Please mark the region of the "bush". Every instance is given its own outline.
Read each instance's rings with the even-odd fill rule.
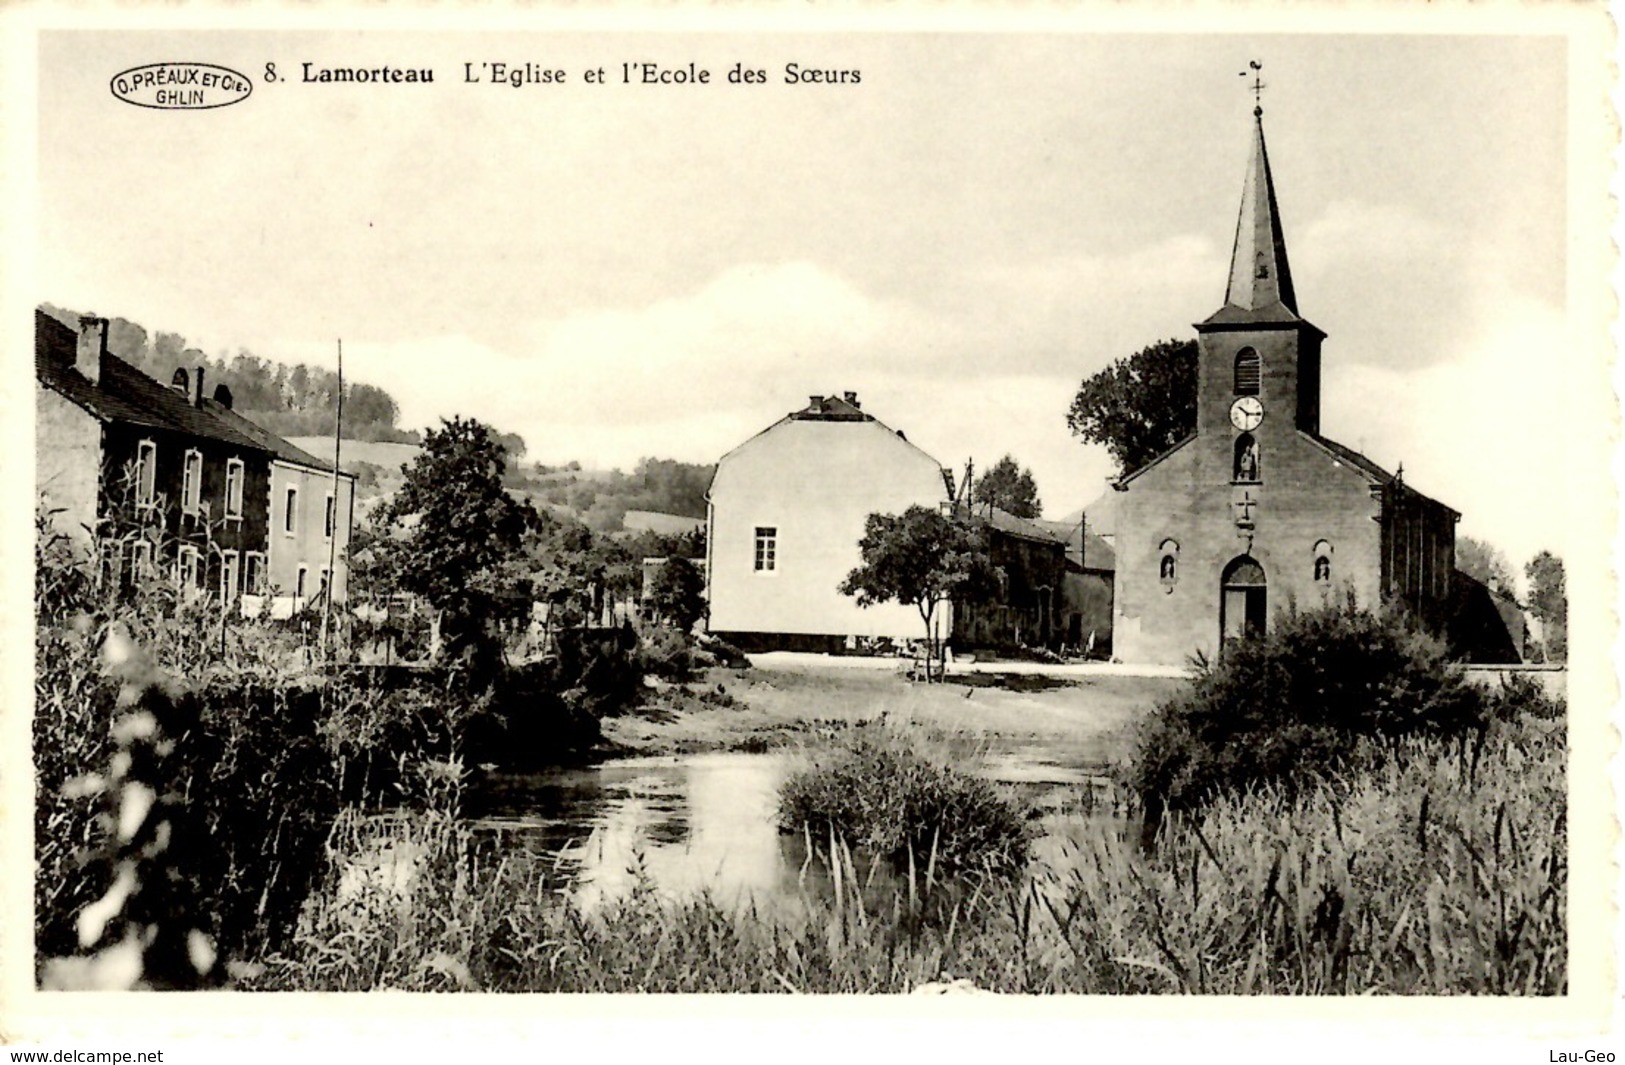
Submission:
[[[557,659],[505,669],[490,689],[490,715],[481,719],[471,738],[468,755],[473,762],[493,762],[505,769],[533,769],[577,760],[601,740],[600,710],[606,705],[603,698],[582,685],[580,676],[565,676]],[[619,674],[614,674],[614,684],[620,685]]]
[[[640,638],[638,654],[644,672],[668,681],[681,683],[693,679],[697,663],[691,641],[685,632],[663,625],[656,625],[645,631]]]
[[[1350,604],[1284,616],[1264,638],[1234,643],[1216,667],[1200,663],[1189,688],[1157,707],[1139,731],[1127,782],[1146,808],[1149,835],[1164,809],[1198,808],[1218,795],[1272,782],[1286,787],[1325,774],[1354,757],[1362,737],[1388,744],[1416,734],[1457,735],[1482,728],[1486,718],[1484,698],[1445,657],[1443,646],[1397,615],[1366,612]]]
[[[901,864],[911,857],[920,866],[933,862],[938,870],[1013,872],[1026,862],[1029,837],[1026,806],[1002,794],[992,784],[952,766],[946,756],[927,753],[912,736],[876,728],[858,728],[836,739],[830,746],[812,754],[807,765],[791,775],[781,787],[778,817],[782,831],[809,831],[820,837],[831,833],[852,845],[869,848]]]

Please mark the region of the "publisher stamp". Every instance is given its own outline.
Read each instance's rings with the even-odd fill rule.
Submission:
[[[252,81],[247,77],[226,67],[206,63],[184,62],[163,62],[132,68],[115,75],[108,86],[116,98],[139,107],[168,110],[198,110],[219,108],[241,102],[252,93]]]

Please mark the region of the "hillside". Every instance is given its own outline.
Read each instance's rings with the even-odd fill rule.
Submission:
[[[212,359],[178,333],[150,330],[126,318],[109,318],[109,351],[161,383],[168,383],[177,369],[204,367],[205,388],[211,393],[220,384],[230,390],[234,409],[260,426],[285,438],[333,433],[339,379],[333,370],[301,364],[289,365],[258,356],[244,348],[229,356],[224,351]],[[346,435],[358,440],[416,442],[418,433],[398,427],[399,407],[392,395],[378,386],[350,381],[344,385]],[[39,309],[75,330],[81,313],[43,303]]]

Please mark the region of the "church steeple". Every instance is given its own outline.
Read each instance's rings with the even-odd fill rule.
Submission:
[[[1249,311],[1266,311],[1280,304],[1295,316],[1297,307],[1262,126],[1262,108],[1254,108],[1255,122],[1252,152],[1245,178],[1225,304]]]
[[[1275,179],[1270,173],[1270,156],[1264,145],[1264,108],[1253,107],[1253,148],[1241,189],[1241,211],[1236,220],[1236,244],[1230,255],[1230,282],[1224,292],[1224,306],[1208,322],[1299,322],[1298,297],[1292,286],[1292,268],[1287,264],[1285,235],[1281,231],[1281,213],[1275,202]]]
[[[1266,453],[1280,442],[1274,439],[1282,430],[1318,433],[1321,331],[1299,315],[1262,125],[1262,107],[1255,106],[1252,146],[1244,181],[1224,306],[1196,327],[1199,335],[1198,434],[1210,433],[1226,441],[1235,435],[1233,408],[1240,399],[1261,410],[1261,426],[1239,430]],[[1255,76],[1252,88],[1256,95],[1264,86]]]

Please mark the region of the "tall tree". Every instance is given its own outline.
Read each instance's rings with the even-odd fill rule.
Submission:
[[[973,496],[976,503],[993,505],[1021,518],[1038,518],[1042,512],[1035,482],[1030,470],[1020,467],[1009,453],[992,466],[976,481]]]
[[[899,515],[869,514],[860,544],[862,562],[838,587],[843,594],[854,597],[861,608],[892,601],[916,607],[926,632],[926,672],[929,681],[939,651],[933,623],[940,605],[953,600],[979,600],[992,594],[1002,581],[1002,572],[991,562],[982,531],[969,521],[943,514],[940,510],[915,504]]]
[[[1567,641],[1566,637],[1567,605],[1565,572],[1562,560],[1548,551],[1542,550],[1524,568],[1529,584],[1529,611],[1542,623],[1546,656],[1549,661],[1566,661]]]
[[[685,633],[689,632],[705,613],[704,578],[696,567],[686,557],[669,557],[661,564],[652,581],[651,604],[660,620]]]
[[[1067,422],[1073,433],[1085,442],[1104,445],[1118,465],[1119,473],[1129,473],[1172,447],[1195,429],[1197,378],[1197,345],[1194,340],[1157,342],[1083,380],[1068,412]]]
[[[1491,589],[1509,596],[1514,595],[1513,572],[1505,555],[1496,547],[1486,542],[1467,536],[1458,536],[1456,540],[1456,569],[1481,582]]]
[[[478,421],[454,418],[425,433],[422,450],[410,464],[402,467],[406,480],[379,512],[384,535],[378,546],[401,588],[421,595],[440,612],[443,652],[454,657],[471,650],[479,666],[491,666],[497,648],[484,623],[528,615],[531,594],[527,563],[521,552],[528,532],[539,523],[534,509],[513,499],[501,487],[507,457],[489,429]]]

